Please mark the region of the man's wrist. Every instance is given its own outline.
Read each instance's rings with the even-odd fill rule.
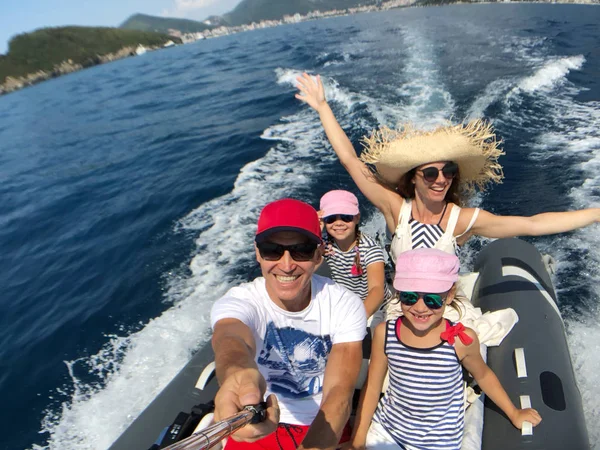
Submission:
[[[247,365],[236,363],[231,363],[233,364],[228,364],[224,367],[219,370],[217,367],[217,376],[220,386],[228,379],[234,376],[240,372],[249,371],[247,370],[252,370],[259,371],[256,367],[252,365]]]

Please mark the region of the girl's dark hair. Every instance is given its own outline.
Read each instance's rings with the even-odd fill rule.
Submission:
[[[399,194],[404,198],[413,199],[415,198],[415,184],[412,182],[416,174],[417,169],[415,167],[405,174],[400,180],[396,189]],[[449,203],[453,203],[460,207],[462,205],[460,193],[460,171],[458,171],[447,192],[444,200]]]

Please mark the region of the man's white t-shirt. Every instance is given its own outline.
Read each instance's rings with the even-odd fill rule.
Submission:
[[[327,359],[333,345],[341,343],[361,341],[366,334],[366,313],[362,302],[358,296],[327,278],[313,274],[311,286],[311,301],[308,307],[298,312],[290,312],[282,309],[269,298],[263,277],[231,289],[212,306],[211,317],[212,328],[220,320],[228,318],[238,319],[252,330],[256,344],[256,362],[261,373],[267,382],[267,396],[273,392],[277,397],[280,407],[280,422],[301,425],[310,425],[318,412],[322,397],[322,387]]]

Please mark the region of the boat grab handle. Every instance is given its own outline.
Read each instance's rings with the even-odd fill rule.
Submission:
[[[522,426],[521,430],[522,436],[529,436],[533,435],[533,427],[531,422],[525,421],[522,424]],[[530,396],[526,395],[522,395],[521,397],[520,395],[520,401],[521,409],[531,408],[531,403]]]
[[[200,375],[195,386],[195,388],[200,389],[198,390],[203,390],[215,370],[215,362],[213,361],[206,366]]]
[[[527,371],[525,357],[523,348],[516,348],[514,351],[515,360],[517,373],[517,378],[527,378]]]

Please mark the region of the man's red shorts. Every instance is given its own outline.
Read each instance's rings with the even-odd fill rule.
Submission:
[[[226,444],[224,450],[294,450],[299,446],[309,430],[309,426],[295,425],[280,423],[276,431],[265,437],[257,441],[250,443],[236,441],[232,439],[228,439]],[[349,441],[351,434],[351,430],[348,424],[344,428],[340,442],[341,443]]]

